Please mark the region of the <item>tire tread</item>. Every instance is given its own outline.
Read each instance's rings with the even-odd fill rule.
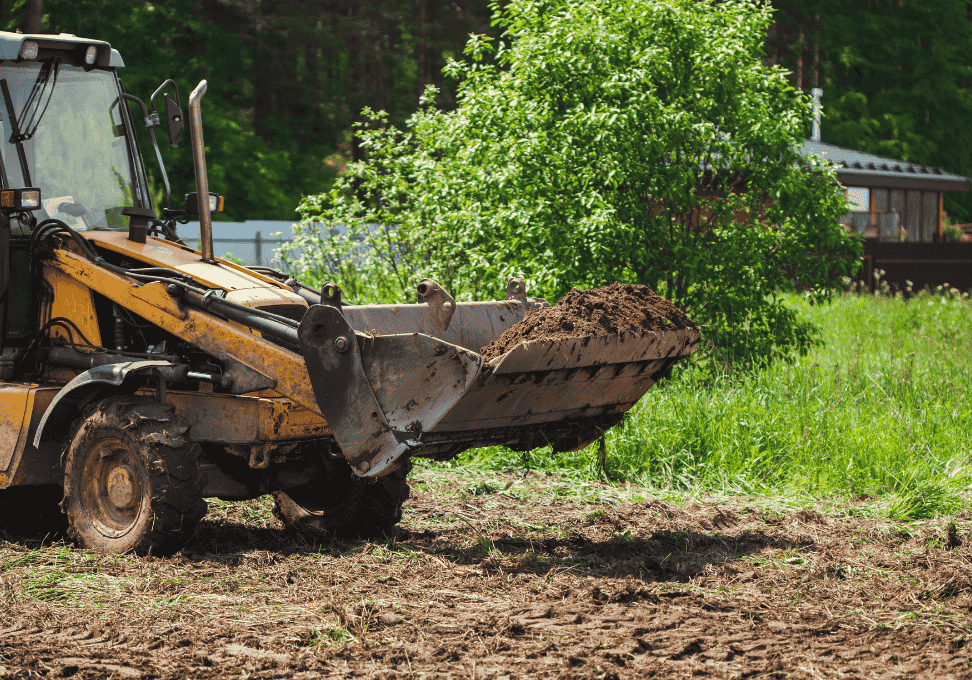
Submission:
[[[65,473],[65,498],[61,505],[68,517],[68,534],[78,544],[91,548],[140,554],[169,555],[180,550],[208,509],[202,494],[206,479],[200,474],[198,462],[202,452],[200,446],[188,438],[189,422],[175,413],[172,405],[160,403],[149,397],[112,397],[87,408],[74,425],[67,446],[67,463]],[[99,541],[85,530],[84,510],[72,497],[72,478],[74,474],[75,450],[103,431],[124,433],[141,446],[139,454],[145,465],[152,494],[150,501],[152,517],[147,527],[128,544],[113,546],[107,541]]]

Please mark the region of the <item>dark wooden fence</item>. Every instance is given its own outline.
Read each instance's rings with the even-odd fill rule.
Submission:
[[[942,242],[926,243],[869,241],[864,243],[863,265],[858,278],[866,283],[873,292],[875,282],[874,270],[883,270],[882,280],[887,281],[893,290],[906,291],[906,281],[912,281],[912,290],[917,291],[926,287],[931,288],[944,284],[966,291],[972,289],[972,242]]]

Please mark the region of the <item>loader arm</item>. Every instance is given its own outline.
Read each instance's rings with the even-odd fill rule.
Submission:
[[[270,390],[278,395],[291,399],[307,409],[322,415],[301,356],[255,334],[247,327],[179,304],[161,282],[142,284],[94,264],[84,257],[62,247],[56,250],[47,264],[56,270],[76,280],[114,302],[229,365],[239,365],[243,374],[248,370],[274,383]],[[236,382],[253,376],[241,375]]]
[[[316,305],[309,310],[299,329],[307,358],[266,339],[243,325],[179,303],[161,282],[141,283],[98,265],[67,248],[56,249],[47,265],[219,360],[228,368],[224,378],[235,393],[267,389],[323,417],[351,467],[361,476],[379,475],[394,469],[396,460],[418,444],[408,429],[420,432],[432,428],[462,397],[482,363],[478,356],[438,339],[419,334],[400,335],[376,339],[353,330],[335,307]],[[373,386],[378,381],[389,404],[408,404],[409,422],[387,422],[386,407],[378,403]],[[440,377],[460,373],[464,378],[453,384],[423,385],[421,394],[414,388],[438,373]],[[373,377],[365,374],[361,350],[370,358]],[[376,354],[368,350],[377,340],[385,350]],[[421,355],[403,363],[403,358],[419,349]],[[324,356],[330,350],[331,362]],[[343,342],[343,350],[334,349]]]

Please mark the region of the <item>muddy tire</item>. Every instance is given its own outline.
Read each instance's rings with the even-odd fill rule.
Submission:
[[[348,463],[342,459],[329,459],[324,462],[328,480],[326,484],[289,489],[275,493],[274,515],[290,529],[316,540],[331,538],[372,538],[387,533],[401,520],[404,502],[409,498],[408,474],[412,463],[408,459],[398,470],[374,480],[365,480],[354,475]]]
[[[63,507],[68,519],[68,535],[82,547],[105,552],[168,555],[181,548],[208,509],[202,495],[205,480],[201,477],[198,462],[201,447],[187,438],[189,423],[175,413],[173,407],[150,398],[136,397],[113,397],[88,408],[75,425],[66,453]]]

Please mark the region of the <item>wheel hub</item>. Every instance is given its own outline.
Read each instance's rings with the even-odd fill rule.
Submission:
[[[117,509],[127,509],[133,507],[141,495],[139,486],[136,480],[135,471],[128,465],[122,464],[114,467],[110,470],[107,482],[107,494],[109,499]]]

